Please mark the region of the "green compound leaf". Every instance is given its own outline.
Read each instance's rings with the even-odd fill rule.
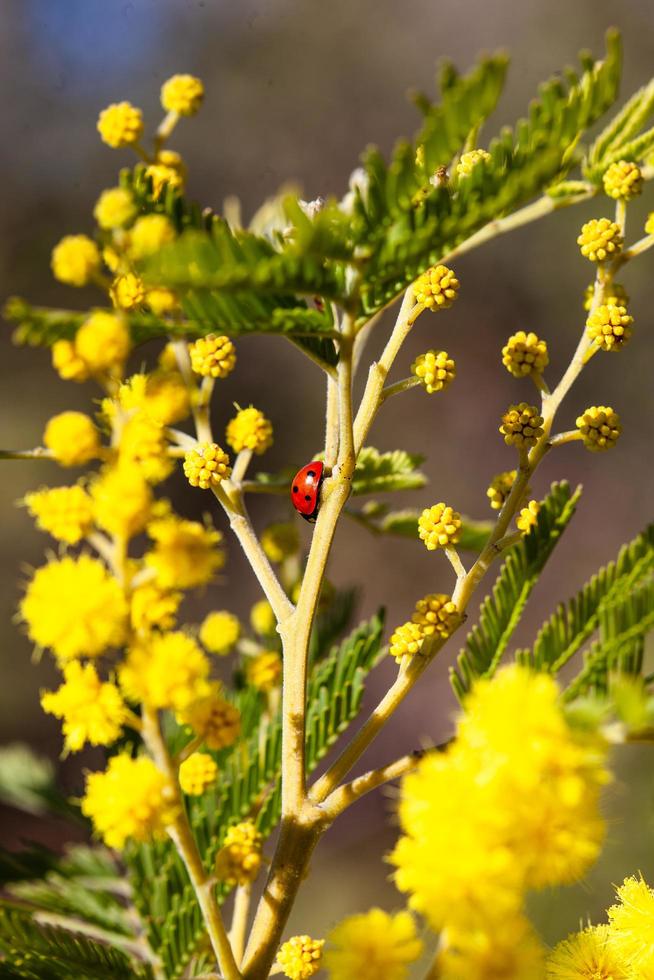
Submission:
[[[408,453],[402,449],[383,453],[372,447],[364,447],[358,457],[352,481],[352,492],[354,496],[383,492],[418,489],[426,485],[427,477],[417,469],[425,461],[423,456]]]
[[[492,591],[481,604],[478,622],[469,633],[464,648],[459,655],[456,668],[450,670],[450,680],[457,697],[462,701],[477,678],[493,676],[519,622],[528,599],[546,563],[573,515],[581,492],[579,487],[573,494],[566,482],[552,484],[550,493],[541,506],[536,524],[526,536],[511,550],[503,564]]]
[[[633,95],[596,138],[589,150],[582,169],[588,178],[599,185],[603,175],[610,164],[621,159],[639,162],[650,152],[654,137],[651,128],[647,134],[639,135],[644,126],[654,115],[654,80]]]

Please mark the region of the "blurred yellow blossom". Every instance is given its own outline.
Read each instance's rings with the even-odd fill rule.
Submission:
[[[86,784],[86,792],[81,805],[82,813],[91,819],[96,832],[108,847],[122,848],[128,840],[145,841],[163,836],[167,825],[173,822],[178,812],[174,800],[173,790],[165,776],[149,758],[143,756],[133,759],[124,752],[111,758],[106,771],[88,773]]]
[[[225,553],[221,546],[223,539],[221,532],[197,522],[183,519],[173,514],[150,522],[146,531],[154,542],[154,547],[145,556],[146,565],[156,572],[157,583],[163,588],[174,588],[187,589],[206,584],[225,563]]]
[[[27,494],[24,499],[30,513],[36,520],[37,527],[49,533],[55,538],[68,544],[76,544],[89,533],[93,525],[92,501],[88,494],[80,484],[68,487],[47,488]]]
[[[390,914],[378,908],[374,908],[365,913],[350,916],[338,924],[328,936],[324,962],[331,980],[397,980],[405,980],[408,976],[408,967],[421,956],[423,945],[417,934],[413,917],[406,911]]]
[[[42,692],[41,704],[45,712],[63,720],[62,728],[65,739],[65,748],[70,751],[79,751],[87,742],[93,745],[109,745],[118,738],[127,715],[124,703],[118,688],[112,683],[101,681],[92,663],[84,665],[75,660],[63,665],[64,682],[55,692]]]

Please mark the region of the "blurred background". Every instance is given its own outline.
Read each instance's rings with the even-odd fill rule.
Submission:
[[[58,285],[49,274],[49,252],[61,235],[92,230],[91,208],[103,188],[114,185],[118,168],[133,162],[128,151],[113,151],[101,143],[94,125],[100,108],[125,98],[142,107],[151,133],[160,119],[159,85],[174,72],[190,72],[203,78],[208,96],[199,118],[181,124],[172,142],[190,166],[189,195],[219,210],[227,194],[241,198],[246,216],[290,178],[297,181],[307,198],[342,194],[362,148],[373,141],[388,152],[397,136],[411,134],[419,121],[405,94],[413,86],[432,93],[435,62],[446,55],[464,70],[480,51],[506,47],[513,58],[506,93],[481,142],[523,112],[541,80],[570,62],[584,46],[601,55],[605,28],[614,23],[624,32],[624,97],[649,79],[654,65],[654,7],[646,0],[531,0],[488,4],[473,0],[332,0],[328,4],[307,0],[7,0],[0,7],[0,81],[3,98],[3,199],[0,259],[3,298],[14,293],[41,304],[84,308],[98,297]],[[457,359],[458,379],[446,396],[428,398],[416,390],[387,404],[370,439],[380,449],[402,448],[427,454],[430,486],[404,501],[420,507],[443,498],[471,517],[489,516],[484,491],[492,474],[514,464],[497,431],[498,418],[509,402],[530,396],[528,382],[514,381],[500,365],[501,344],[515,329],[534,329],[549,341],[552,379],[569,361],[582,323],[582,293],[591,275],[574,242],[582,221],[610,210],[600,201],[551,218],[493,243],[455,263],[462,296],[443,322],[423,316],[398,361],[401,377],[419,352],[439,344]],[[635,338],[620,359],[598,355],[564,404],[559,425],[568,429],[587,404],[609,403],[620,413],[625,429],[617,449],[603,458],[573,444],[548,457],[533,489],[541,497],[553,478],[585,484],[581,507],[535,594],[517,641],[528,640],[556,600],[565,598],[652,517],[652,259],[647,256],[624,276],[636,322]],[[24,741],[59,762],[59,724],[41,714],[37,691],[55,680],[50,664],[31,664],[31,649],[14,617],[27,569],[41,564],[47,543],[16,503],[28,490],[69,479],[47,462],[5,462],[0,479],[0,737],[3,743]],[[250,338],[239,343],[239,367],[220,388],[223,398],[214,413],[218,433],[231,415],[232,401],[253,402],[272,418],[277,440],[263,467],[299,466],[321,447],[323,386],[320,374],[281,338]],[[297,931],[320,933],[338,916],[379,903],[389,908],[401,903],[379,858],[395,838],[392,794],[377,793],[356,805],[322,844],[296,913]],[[650,752],[633,749],[620,751],[617,782],[606,796],[611,831],[605,855],[588,880],[560,895],[540,895],[536,915],[546,939],[553,940],[611,903],[612,883],[640,870],[654,882],[652,822],[654,778]],[[412,541],[378,540],[350,523],[339,532],[329,577],[336,585],[359,587],[361,616],[385,603],[391,624],[405,620],[418,594],[448,588],[452,574],[445,560]],[[38,446],[47,417],[66,408],[90,410],[99,390],[62,382],[52,373],[47,352],[13,348],[5,329],[0,360],[0,448]],[[449,734],[455,706],[446,677],[457,646],[439,661],[367,757],[367,767]],[[187,604],[187,617],[195,622],[210,608],[230,608],[244,617],[259,595],[254,579],[232,542],[225,580]],[[58,845],[69,830],[4,809],[2,842],[16,847],[27,838]],[[183,513],[198,514],[206,499],[173,478],[166,489]],[[97,761],[88,755],[61,763],[61,781],[70,794],[80,793],[82,767]],[[283,500],[253,503],[256,525],[288,515]],[[654,207],[654,187],[630,211],[631,237],[637,237],[643,216]],[[393,664],[384,664],[368,684],[370,705],[392,678]],[[387,333],[389,320],[380,324],[370,346],[371,358]]]

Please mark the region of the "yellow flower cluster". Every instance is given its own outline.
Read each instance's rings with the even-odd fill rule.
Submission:
[[[145,556],[145,565],[155,571],[157,584],[164,589],[180,588],[189,589],[208,583],[225,564],[225,554],[221,547],[223,536],[218,530],[206,526],[199,522],[192,521],[170,514],[150,522],[147,527],[147,533],[154,542],[154,546]]]
[[[522,508],[519,514],[516,518],[516,526],[523,534],[527,534],[537,523],[538,515],[542,505],[536,500],[530,500],[526,507]]]
[[[93,482],[90,489],[95,520],[99,527],[113,535],[125,540],[143,531],[149,519],[153,500],[151,489],[138,466],[131,462],[119,462],[118,465],[105,468]]]
[[[491,157],[487,150],[477,148],[462,154],[456,168],[457,177],[462,178],[469,176],[477,165],[481,162],[485,163],[490,161]]]
[[[613,281],[610,286],[610,293],[605,296],[603,301],[605,305],[611,305],[627,307],[629,302],[629,296],[624,286]],[[589,313],[592,307],[595,293],[595,283],[590,283],[586,288],[584,295],[584,310]]]
[[[131,229],[129,235],[129,254],[134,260],[139,261],[149,257],[174,240],[176,234],[172,222],[165,215],[157,214],[150,214],[139,217]]]
[[[45,712],[53,715],[63,721],[62,729],[65,739],[65,748],[71,752],[79,751],[87,742],[93,745],[109,745],[118,738],[127,714],[121,694],[115,684],[101,681],[93,664],[82,665],[77,661],[71,661],[63,666],[64,682],[55,692],[45,692],[41,694],[41,704]]]
[[[143,132],[143,124],[142,111],[126,101],[111,104],[100,113],[97,123],[97,128],[102,140],[112,148],[120,148],[137,144]]]
[[[535,674],[516,665],[500,670],[494,679],[478,681],[457,724],[457,738],[445,752],[429,754],[403,783],[399,813],[403,833],[391,857],[398,887],[410,895],[410,906],[424,914],[436,932],[446,928],[449,944],[456,949],[484,936],[494,938],[496,929],[520,926],[525,890],[576,880],[595,861],[605,832],[598,806],[600,790],[608,778],[605,746],[597,736],[570,728],[559,704],[557,684],[548,676]]]
[[[183,116],[189,116],[195,114],[201,106],[204,96],[204,87],[202,81],[198,78],[189,74],[176,74],[167,80],[161,88],[161,102],[164,109],[169,112],[173,112]]]
[[[261,636],[270,636],[275,634],[277,625],[277,620],[271,606],[266,599],[262,599],[255,603],[250,610],[250,619],[251,625],[254,631]]]
[[[151,180],[152,186],[152,196],[157,201],[169,187],[174,190],[182,190],[184,185],[184,172],[182,168],[175,166],[171,166],[161,163],[153,163],[146,167],[145,175]]]
[[[589,338],[600,348],[605,351],[613,352],[621,350],[632,335],[631,326],[634,318],[628,314],[624,305],[607,304],[598,307],[588,318],[586,324],[586,331]]]
[[[390,638],[389,649],[390,655],[394,657],[397,663],[401,663],[403,656],[413,656],[421,652],[425,636],[420,625],[412,622],[408,621],[395,629]]]
[[[262,691],[270,691],[281,683],[282,669],[282,662],[281,657],[277,651],[264,651],[247,660],[245,668],[246,677],[249,684],[256,689]]]
[[[527,376],[533,373],[541,374],[549,362],[547,343],[532,332],[519,331],[510,336],[502,350],[502,363],[513,376],[518,378]]]
[[[84,235],[70,235],[65,237],[54,247],[51,258],[51,266],[54,277],[59,281],[68,285],[79,287],[86,286],[101,267],[101,258],[99,249],[93,240]]]
[[[294,524],[286,523],[278,523],[270,525],[264,529],[261,535],[261,544],[266,555],[271,562],[280,563],[297,553],[300,544],[298,531]]]
[[[125,311],[135,311],[144,305],[146,300],[146,288],[140,277],[131,272],[116,276],[110,290],[110,296],[115,307]]]
[[[209,652],[220,655],[227,655],[233,648],[241,635],[241,625],[237,616],[227,611],[215,611],[206,616],[200,628],[199,637],[202,644]]]
[[[456,544],[460,538],[462,523],[461,515],[452,508],[441,502],[423,510],[418,521],[419,538],[424,542],[427,549],[431,551],[441,548],[445,548]]]
[[[210,665],[206,657],[192,637],[180,632],[152,633],[130,649],[124,662],[120,665],[118,674],[121,687],[129,700],[142,703],[154,709],[168,709],[183,711],[196,701],[206,697],[210,692],[208,679]]]
[[[226,440],[231,449],[236,453],[248,450],[260,455],[270,448],[273,442],[273,431],[271,422],[264,416],[262,412],[250,405],[247,409],[240,409],[235,417],[229,421],[226,431]]]
[[[132,413],[122,425],[120,432],[120,441],[118,449],[118,460],[138,464],[145,479],[152,483],[157,483],[168,477],[174,465],[168,456],[165,431],[160,423],[156,422],[143,411]]]
[[[516,470],[502,472],[494,476],[486,492],[486,494],[489,499],[491,508],[495,510],[500,510],[508,497],[515,481],[517,474]]]
[[[212,756],[206,753],[195,752],[182,762],[179,768],[179,781],[181,789],[186,795],[199,796],[205,793],[208,788],[215,784],[218,776],[218,767]]]
[[[219,485],[223,479],[229,478],[231,472],[228,455],[215,443],[206,442],[199,445],[197,449],[192,449],[185,454],[183,468],[185,474],[191,486],[200,488],[205,490]]]
[[[122,228],[130,223],[137,213],[137,206],[131,193],[127,189],[120,187],[113,187],[102,192],[94,208],[93,214],[99,226],[104,230],[113,230]]]
[[[215,378],[225,378],[232,372],[236,363],[236,352],[233,342],[227,337],[210,334],[189,345],[189,351],[192,370],[199,375]]]
[[[419,958],[423,950],[423,945],[417,934],[414,920],[410,913],[403,911],[392,915],[379,908],[373,908],[366,913],[350,916],[338,924],[328,936],[328,946],[323,960],[331,980],[406,980],[409,965]]]
[[[222,688],[218,682],[209,682],[207,695],[194,701],[177,713],[177,719],[180,724],[189,725],[196,736],[200,737],[210,749],[217,750],[230,746],[236,741],[240,733],[240,714],[237,708],[222,697]]]
[[[591,406],[584,411],[582,415],[577,418],[576,425],[583,438],[584,446],[591,451],[604,451],[614,447],[622,431],[619,415],[611,407],[603,406]]]
[[[521,450],[533,447],[544,432],[543,427],[543,418],[539,413],[539,409],[535,406],[522,402],[516,405],[511,405],[502,417],[502,424],[498,430],[503,434],[506,445],[512,445]]]
[[[128,327],[123,316],[99,310],[90,314],[79,329],[73,341],[59,340],[53,345],[52,352],[53,365],[64,380],[84,381],[91,375],[107,372],[114,373],[121,372],[131,348],[131,341]]]
[[[323,952],[324,940],[316,940],[307,935],[300,935],[292,937],[280,946],[276,959],[276,964],[284,975],[291,980],[309,980],[320,970]]]
[[[396,628],[390,639],[389,652],[399,664],[404,656],[412,656],[421,653],[425,639],[433,637],[437,640],[446,640],[460,623],[460,615],[450,596],[443,594],[430,594],[417,601],[411,620]]]
[[[93,524],[93,512],[91,499],[88,493],[79,485],[41,490],[27,494],[24,499],[30,513],[34,517],[39,528],[51,534],[56,539],[72,545],[76,544],[88,534]]]
[[[610,165],[603,176],[603,184],[605,193],[612,198],[627,201],[633,199],[642,192],[643,184],[643,176],[640,167],[636,164],[629,161],[621,160]]]
[[[577,241],[583,256],[594,262],[603,262],[608,258],[614,257],[621,252],[623,244],[622,230],[618,224],[606,218],[591,220],[582,226],[582,229]]]
[[[146,757],[132,758],[124,752],[111,758],[106,772],[91,772],[87,778],[85,795],[81,806],[83,814],[92,820],[95,830],[102,838],[108,847],[122,848],[127,840],[145,841],[163,836],[166,827],[173,822],[177,814],[172,787],[153,761]]]
[[[133,630],[138,634],[149,634],[153,629],[166,630],[174,628],[178,609],[182,599],[182,593],[162,588],[154,582],[147,582],[134,589],[131,594],[130,607],[130,620]]]
[[[444,351],[431,350],[418,356],[411,366],[412,374],[419,379],[424,388],[429,394],[443,390],[456,378],[456,368],[454,360]]]
[[[449,308],[456,299],[460,284],[453,271],[444,265],[438,265],[431,268],[417,278],[413,286],[415,302],[424,309],[436,310]]]
[[[253,881],[258,875],[262,861],[262,836],[251,821],[245,821],[229,828],[225,836],[222,847],[216,859],[216,876],[229,885],[241,885]]]
[[[164,426],[173,425],[187,417],[190,410],[190,400],[188,390],[179,372],[175,370],[160,369],[147,374],[140,373],[131,376],[125,384],[121,385],[118,395],[119,404],[125,411],[134,413],[140,410],[149,420]]]

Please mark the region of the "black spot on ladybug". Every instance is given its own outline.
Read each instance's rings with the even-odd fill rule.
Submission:
[[[298,493],[298,489],[297,485],[294,485],[292,489],[292,491],[295,495],[296,494]]]
[[[315,478],[315,473],[313,470],[309,470],[307,474],[307,477],[313,479]]]
[[[310,495],[305,495],[305,501],[309,502],[312,499]]]

